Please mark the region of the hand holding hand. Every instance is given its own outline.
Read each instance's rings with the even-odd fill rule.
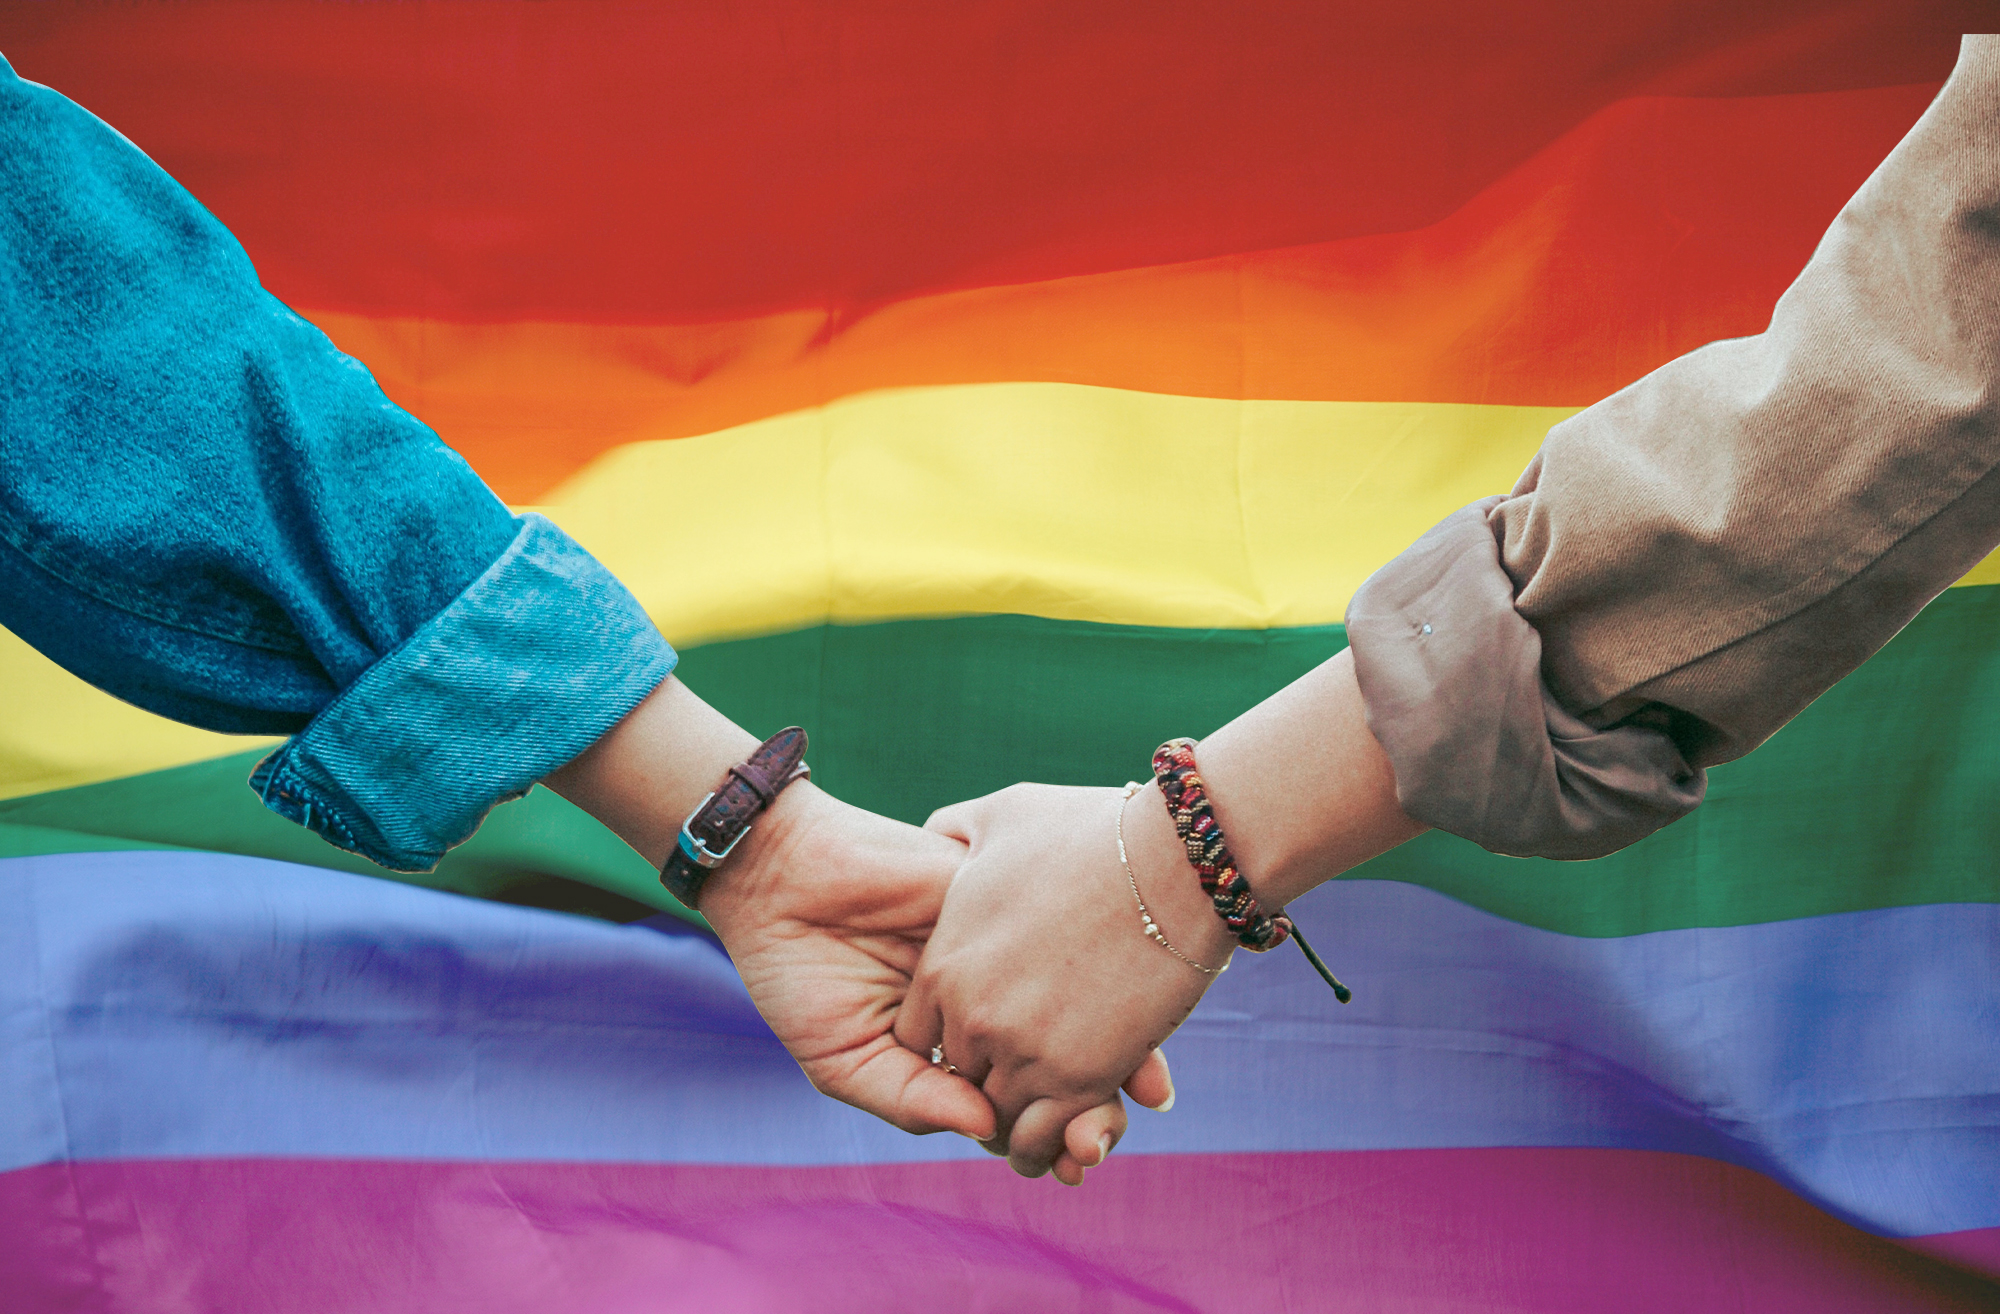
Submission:
[[[975,1085],[928,1062],[936,1037],[918,1044],[897,1027],[919,958],[966,851],[964,844],[843,805],[806,782],[782,793],[703,891],[702,907],[748,985],[754,1003],[818,1089],[917,1134],[950,1128],[991,1145],[1000,1131],[991,1106]],[[671,678],[586,752],[547,778],[548,784],[608,825],[656,867],[672,849],[681,820],[724,769],[754,749],[756,741]],[[1083,1104],[1054,1167],[1062,1180],[1075,1184],[1124,1129],[1114,1079],[1099,1100]],[[1171,1082],[1156,1054],[1132,1072],[1127,1090],[1155,1108],[1171,1101]],[[997,999],[1011,984],[1003,978],[992,985]]]
[[[891,1030],[965,847],[960,842],[861,811],[804,784],[793,786],[746,840],[725,881],[712,882],[702,908],[731,955],[757,1007],[818,1090],[918,1134],[947,1128],[989,1142],[998,1129],[989,1101],[963,1077],[931,1065],[928,1049],[916,1053],[896,1043]],[[1124,1111],[1114,1096],[1077,1116],[1067,1133],[1074,1152],[1057,1165],[1058,1175],[1076,1185],[1124,1131]],[[1171,1101],[1171,1082],[1158,1055],[1127,1083],[1136,1098],[1155,1105]]]
[[[899,1044],[891,1030],[965,847],[958,842],[848,806],[803,781],[784,792],[704,892],[701,909],[724,943],[756,1006],[817,1089],[915,1134],[950,1129],[984,1141],[996,1132],[993,1110],[976,1087]]]
[[[1149,938],[1116,844],[1120,808],[1134,880],[1166,939],[1196,964],[1220,970],[1235,947],[1189,867],[1155,786],[1126,801],[1119,789],[1019,785],[935,813],[926,828],[971,846],[920,962],[895,1032],[905,1044],[925,1052],[939,1043],[962,1074],[979,1083],[999,1115],[996,1139],[1017,1171],[1033,1177],[1054,1167],[1066,1182],[1102,1157],[1098,1137],[1124,1130],[1116,1092],[1129,1075],[1135,1099],[1172,1092],[1156,1048],[1183,1021],[1214,978]]]

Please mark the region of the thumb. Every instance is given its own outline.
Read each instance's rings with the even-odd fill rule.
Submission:
[[[1167,1112],[1174,1106],[1175,1094],[1168,1063],[1162,1049],[1155,1048],[1150,1051],[1138,1069],[1129,1076],[1123,1084],[1123,1089],[1138,1103],[1157,1112]]]
[[[964,845],[974,844],[983,800],[972,800],[948,805],[933,812],[924,824],[924,829],[944,836]]]
[[[956,1131],[975,1140],[992,1140],[998,1129],[993,1107],[981,1090],[963,1077],[948,1073],[886,1036],[863,1062],[836,1080],[814,1083],[823,1093],[875,1115],[908,1132],[920,1135],[942,1130]]]

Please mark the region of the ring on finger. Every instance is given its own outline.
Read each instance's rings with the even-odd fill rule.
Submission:
[[[930,1059],[932,1066],[940,1068],[949,1075],[957,1075],[959,1071],[946,1057],[942,1045],[932,1046]]]

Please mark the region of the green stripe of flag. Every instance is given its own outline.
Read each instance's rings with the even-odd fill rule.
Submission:
[[[1615,856],[1586,864],[1497,858],[1449,835],[1427,835],[1353,874],[1422,884],[1513,920],[1575,935],[1614,936],[1685,927],[1734,925],[1904,904],[2000,900],[2000,586],[1950,590],[1878,656],[1749,758],[1713,771],[1709,802],[1692,817]],[[1114,785],[1145,771],[1151,748],[1173,734],[1205,734],[1341,647],[1339,626],[1269,631],[1155,629],[1000,616],[823,627],[689,649],[680,673],[704,697],[759,734],[796,721],[812,730],[815,778],[839,797],[918,822],[935,807],[1022,779]],[[165,845],[222,850],[383,874],[264,812],[244,784],[253,755],[0,803],[0,854]],[[644,863],[582,814],[540,789],[497,813],[425,883],[479,895],[620,917],[671,906]]]

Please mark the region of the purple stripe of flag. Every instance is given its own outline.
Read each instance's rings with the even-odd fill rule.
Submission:
[[[1396,1310],[1404,1314],[1513,1308],[1551,1314],[1671,1314],[1724,1309],[1773,1314],[1908,1314],[1994,1308],[2000,1287],[1834,1221],[1760,1175],[1698,1156],[1604,1149],[1484,1149],[1150,1156],[1115,1159],[1077,1191],[1015,1177],[998,1162],[779,1167],[239,1159],[120,1161],[50,1165],[0,1175],[0,1285],[14,1314],[91,1310],[370,1311],[374,1314],[813,1311],[817,1314],[903,1310],[1143,1311]]]

